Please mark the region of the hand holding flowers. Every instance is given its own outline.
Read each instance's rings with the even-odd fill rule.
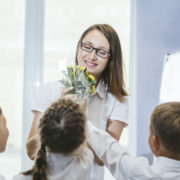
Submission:
[[[60,81],[64,88],[65,89],[70,88],[68,87],[72,87],[74,88],[67,93],[76,94],[79,102],[83,100],[82,99],[95,91],[95,87],[96,81],[94,77],[95,76],[93,76],[87,72],[86,68],[78,66],[71,66],[67,67],[67,69],[68,70],[63,72],[64,76],[65,77],[61,80]]]

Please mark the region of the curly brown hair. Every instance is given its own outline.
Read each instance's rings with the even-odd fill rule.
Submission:
[[[46,155],[46,147],[51,152],[55,153],[70,154],[78,148],[85,140],[85,126],[86,120],[85,115],[78,103],[76,103],[69,99],[60,99],[52,104],[45,112],[43,116],[40,120],[39,130],[40,137],[41,147],[38,153],[33,169],[23,173],[25,175],[31,174],[33,180],[37,180],[41,179],[45,180],[47,179],[46,172],[47,168]]]

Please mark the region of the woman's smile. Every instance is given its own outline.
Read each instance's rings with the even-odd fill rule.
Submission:
[[[87,71],[95,77],[97,81],[100,80],[101,75],[106,67],[109,57],[105,58],[103,58],[97,55],[95,50],[93,50],[90,52],[88,52],[79,48],[78,59],[78,63],[79,65],[87,68]],[[103,33],[97,30],[92,30],[83,38],[82,43],[86,44],[90,44],[93,47],[97,49],[106,49],[109,53],[110,45]]]
[[[85,62],[87,68],[93,68],[97,66],[97,64],[92,62],[89,62],[85,60],[84,62]]]

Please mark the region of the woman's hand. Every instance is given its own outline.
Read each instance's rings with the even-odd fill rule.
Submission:
[[[68,99],[72,99],[71,100],[76,102],[77,100],[77,95],[75,94],[66,94],[69,92],[73,89],[75,88],[73,87],[69,87],[71,88],[68,88],[63,91],[62,92],[60,98]]]
[[[40,147],[39,143],[39,139],[37,138],[38,136],[38,130],[39,120],[42,115],[42,113],[37,111],[33,111],[34,115],[32,124],[31,128],[26,144],[27,155],[33,160],[34,159],[39,148]]]
[[[60,98],[71,99],[73,101],[77,102],[78,100],[77,95],[75,94],[66,94],[69,92],[72,90],[73,90],[74,87],[69,87],[71,88],[68,88],[63,91],[62,92]],[[84,111],[86,111],[87,107],[87,102],[86,98],[83,98],[81,102],[80,103],[81,109]]]

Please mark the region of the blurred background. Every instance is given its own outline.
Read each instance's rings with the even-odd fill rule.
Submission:
[[[83,31],[91,25],[98,23],[107,23],[114,27],[118,34],[121,41],[124,61],[126,86],[130,95],[130,105],[129,126],[124,130],[120,143],[130,151],[134,155],[146,156],[151,164],[153,157],[147,141],[149,130],[149,118],[152,111],[159,103],[167,101],[180,101],[179,89],[180,35],[179,37],[180,27],[179,21],[180,17],[180,0],[151,0],[147,1],[143,0],[76,0],[25,0],[0,0],[0,104],[6,117],[10,135],[8,141],[7,148],[5,153],[0,154],[0,174],[3,174],[8,179],[22,170],[30,168],[32,163],[26,155],[25,144],[28,135],[32,120],[32,114],[30,111],[30,105],[34,94],[39,86],[46,82],[59,79],[61,70],[74,61],[76,45]],[[114,180],[107,170],[105,172],[105,180]]]

